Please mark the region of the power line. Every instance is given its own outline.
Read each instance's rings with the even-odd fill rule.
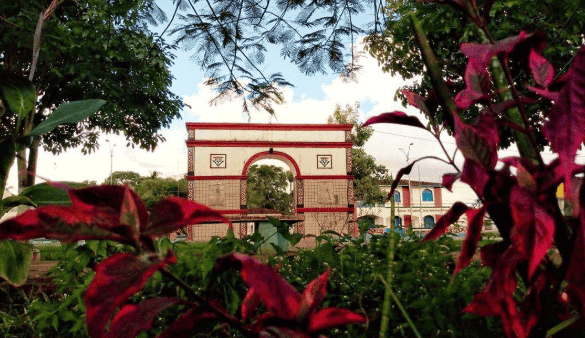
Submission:
[[[374,132],[391,135],[413,139],[431,142],[439,142],[435,139],[428,139],[411,136],[381,131],[377,130],[373,130]],[[508,152],[516,154],[520,155],[518,154],[520,153],[516,150],[505,149],[501,149],[497,151],[500,152]],[[541,152],[541,155],[553,156],[557,156],[557,154],[550,152]],[[456,145],[456,143],[443,141],[443,144]],[[585,157],[585,155],[576,155],[576,157]]]

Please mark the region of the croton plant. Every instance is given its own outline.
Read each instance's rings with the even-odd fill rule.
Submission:
[[[331,307],[318,309],[326,295],[328,271],[309,283],[305,291],[300,294],[270,266],[246,255],[235,253],[220,257],[215,268],[216,274],[231,267],[237,269],[249,289],[241,305],[241,317],[234,316],[215,300],[206,298],[196,292],[165,268],[177,261],[172,251],[162,254],[155,251],[155,239],[190,225],[205,222],[231,223],[224,216],[208,207],[186,199],[172,197],[161,200],[148,212],[140,197],[127,186],[104,185],[77,189],[67,188],[71,202],[70,206],[45,206],[29,210],[18,216],[0,223],[0,240],[26,240],[41,237],[68,242],[83,240],[109,240],[128,245],[134,248],[134,253],[119,253],[106,259],[96,266],[94,278],[85,293],[86,321],[88,332],[91,337],[134,337],[142,331],[149,330],[157,317],[171,306],[184,305],[187,310],[162,332],[158,337],[172,337],[187,336],[201,321],[214,321],[227,323],[247,336],[266,337],[309,337],[334,326],[366,322],[363,316],[345,309]],[[189,299],[166,297],[156,297],[135,304],[128,301],[131,297],[142,290],[149,278],[158,271],[185,289]],[[258,313],[262,303],[264,312]]]
[[[485,287],[463,311],[484,316],[500,316],[507,337],[549,336],[567,326],[583,325],[585,316],[585,199],[585,184],[581,184],[585,166],[576,163],[576,155],[585,140],[585,46],[577,51],[567,72],[556,75],[553,65],[542,56],[547,44],[542,33],[523,33],[495,42],[486,29],[484,13],[490,13],[478,7],[475,0],[427,1],[440,2],[450,5],[465,14],[469,21],[475,24],[478,36],[483,37],[482,43],[462,43],[459,50],[468,60],[464,76],[465,88],[455,93],[451,82],[444,78],[437,60],[415,15],[411,14],[412,27],[433,87],[426,97],[410,91],[402,91],[408,103],[422,111],[430,122],[427,127],[416,117],[397,111],[370,118],[364,125],[391,123],[426,129],[441,143],[440,135],[446,128],[454,135],[458,149],[464,157],[463,167],[459,169],[452,155],[444,150],[447,160],[431,156],[418,159],[399,171],[389,194],[391,197],[401,177],[409,173],[417,161],[433,158],[450,164],[457,172],[444,174],[442,184],[450,191],[455,181],[459,180],[472,187],[483,205],[473,209],[462,202],[455,203],[423,240],[431,240],[439,237],[465,213],[468,220],[468,228],[455,273],[466,267],[476,252],[486,214],[490,215],[503,240],[480,248],[482,263],[492,269],[491,276]],[[520,156],[500,158],[498,154],[500,127],[512,128]],[[535,135],[538,130],[542,133],[558,157],[548,164],[543,161]],[[515,70],[524,69],[532,78],[532,83],[522,84],[516,82],[510,67],[513,58]],[[564,183],[564,195],[570,210],[564,212],[557,201],[556,191]],[[480,115],[470,124],[464,122],[465,111],[471,108],[480,109]],[[529,122],[528,107],[540,115],[530,117],[537,120],[536,124]],[[443,123],[436,122],[440,111]],[[486,1],[484,6],[490,6],[494,1]]]

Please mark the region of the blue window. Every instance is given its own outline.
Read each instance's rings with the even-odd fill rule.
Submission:
[[[394,194],[394,198],[395,202],[401,202],[401,197],[399,192],[397,191],[395,191]]]
[[[399,216],[395,216],[394,221],[395,219],[395,228],[400,229],[402,228],[402,220]]]
[[[433,216],[428,215],[424,217],[424,228],[426,229],[430,229],[434,227],[435,221]]]
[[[433,192],[429,189],[424,189],[422,193],[422,201],[425,202],[432,202],[433,200]]]

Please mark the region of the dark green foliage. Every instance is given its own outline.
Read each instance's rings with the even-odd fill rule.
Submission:
[[[462,271],[451,281],[451,272],[455,265],[453,256],[460,248],[460,242],[446,236],[435,242],[420,243],[414,234],[396,235],[397,243],[394,270],[394,289],[423,337],[476,337],[479,332],[486,337],[497,337],[501,335],[498,320],[470,315],[463,315],[459,312],[467,305],[489,276],[489,268],[480,268],[477,262]],[[326,299],[323,306],[335,305],[357,311],[365,311],[369,320],[368,326],[349,326],[343,329],[332,329],[325,334],[330,337],[376,337],[379,330],[384,287],[378,276],[385,276],[388,267],[386,257],[389,236],[374,236],[366,243],[362,237],[354,239],[347,238],[335,239],[320,235],[316,249],[276,255],[267,257],[269,264],[280,265],[278,272],[298,290],[303,290],[309,282],[327,269],[331,269]],[[57,294],[36,297],[28,306],[27,315],[7,312],[0,319],[13,324],[0,329],[0,333],[12,332],[20,319],[23,332],[44,337],[85,337],[83,294],[86,286],[93,277],[92,266],[124,248],[104,241],[89,241],[84,245],[63,246],[65,260],[55,271]],[[170,248],[177,253],[178,262],[168,268],[199,293],[207,289],[206,295],[222,303],[232,313],[236,313],[247,288],[237,273],[230,271],[219,275],[212,273],[217,257],[234,251],[252,253],[259,247],[248,240],[242,241],[229,234],[226,238],[215,238],[209,243],[172,243],[165,239],[158,242],[158,251],[164,252]],[[183,290],[156,273],[147,284],[143,292],[132,299],[137,302],[156,296],[189,298]],[[412,332],[397,308],[393,305],[390,316],[390,328],[393,336],[412,336]],[[153,336],[177,317],[181,310],[176,307],[165,312],[147,336]],[[210,337],[223,337],[220,327],[201,327],[197,328],[210,333]],[[240,337],[235,331],[231,335]]]
[[[472,23],[459,11],[441,2],[425,3],[414,1],[390,2],[384,9],[388,15],[385,31],[379,35],[371,35],[366,38],[370,54],[376,57],[383,70],[407,79],[422,76],[422,81],[406,88],[412,91],[419,93],[424,97],[431,88],[430,82],[417,47],[407,14],[414,11],[428,39],[431,48],[437,56],[444,75],[453,82],[455,93],[465,88],[462,76],[465,72],[467,60],[458,49],[463,42],[487,42]],[[549,43],[543,53],[544,57],[552,62],[555,69],[567,71],[571,60],[583,40],[584,32],[585,12],[580,9],[581,1],[559,1],[549,0],[543,1],[516,0],[512,1],[495,1],[487,17],[487,29],[496,41],[517,35],[521,30],[530,33],[544,34]],[[526,58],[511,54],[511,59],[520,63],[521,67],[515,67],[511,69],[515,83],[523,84],[532,82]],[[535,105],[528,106],[529,120],[538,132],[536,136],[540,145],[546,144],[538,120],[548,106]],[[512,130],[503,126],[500,130],[500,148],[508,148],[512,140]],[[480,110],[475,107],[464,112],[463,118],[470,120],[478,116]],[[534,98],[539,97],[527,91],[523,91],[528,96]],[[437,117],[438,123],[442,123],[442,110]],[[402,100],[406,106],[406,99],[402,94],[396,93]],[[478,7],[483,9],[483,1],[478,1]]]
[[[252,165],[248,171],[247,188],[248,208],[258,208],[278,210],[286,214],[290,214],[292,206],[292,195],[287,190],[293,180],[292,173],[274,165]]]
[[[351,151],[352,157],[352,169],[351,173],[354,177],[354,189],[356,200],[364,202],[368,204],[384,203],[387,199],[386,194],[380,189],[380,185],[389,183],[388,173],[385,166],[376,164],[374,157],[368,154],[363,150],[363,146],[372,135],[374,130],[370,127],[360,128],[360,124],[364,121],[359,121],[359,102],[355,102],[354,106],[348,105],[343,109],[338,103],[332,115],[328,117],[327,123],[350,124],[354,125],[351,135],[351,140],[355,143]]]
[[[67,1],[61,2],[44,25],[41,49],[33,82],[37,90],[36,113],[34,119],[35,126],[46,118],[47,112],[64,102],[86,99],[101,99],[107,101],[100,113],[76,124],[59,126],[50,133],[42,136],[42,144],[45,149],[58,153],[70,147],[83,145],[83,152],[93,151],[97,144],[97,132],[94,128],[113,133],[123,132],[129,141],[147,149],[153,149],[162,138],[158,132],[161,127],[168,126],[172,119],[177,117],[182,104],[179,98],[169,91],[172,79],[168,68],[171,63],[173,48],[155,37],[145,26],[145,20],[154,16],[164,20],[153,1],[119,0],[115,6],[103,1],[82,1]],[[18,77],[27,78],[32,56],[32,42],[39,15],[48,6],[46,1],[3,1],[0,5],[2,16],[0,23],[0,68]],[[3,121],[0,136],[4,136],[7,131],[6,127],[15,121],[6,115]]]

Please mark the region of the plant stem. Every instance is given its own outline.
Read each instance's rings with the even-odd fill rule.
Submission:
[[[390,310],[391,300],[390,288],[393,282],[393,271],[395,247],[394,239],[395,235],[395,201],[394,196],[390,196],[391,204],[390,229],[389,238],[389,245],[387,255],[388,267],[387,276],[387,280],[388,286],[386,286],[382,311],[382,316],[379,337],[383,338],[387,337],[387,333],[389,325]],[[391,178],[391,184],[392,182],[392,176]]]
[[[555,326],[547,331],[545,337],[551,337],[560,331],[564,329],[581,319],[581,316],[578,314],[576,314],[569,319]]]
[[[418,338],[422,338],[422,337],[416,328],[415,324],[414,323],[411,319],[407,312],[398,298],[394,292],[392,291],[390,286],[382,276],[378,275],[377,275],[382,281],[385,285],[387,291],[396,303],[398,307],[410,326],[413,330],[416,337]]]
[[[12,139],[8,138],[0,142],[0,187],[1,191],[0,196],[1,199],[6,188],[7,181],[10,170],[14,162],[16,153],[15,144]]]

